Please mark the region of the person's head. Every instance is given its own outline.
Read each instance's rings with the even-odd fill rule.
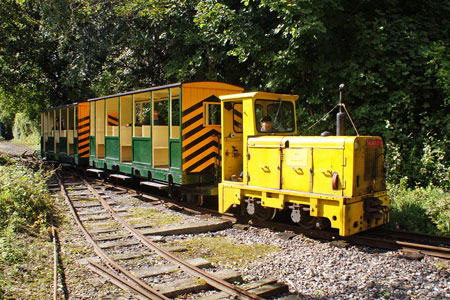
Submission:
[[[153,118],[154,120],[158,120],[159,116],[159,112],[157,108],[154,108],[153,113]]]
[[[270,116],[265,116],[260,120],[261,126],[261,131],[265,132],[273,130],[272,129],[272,120]]]

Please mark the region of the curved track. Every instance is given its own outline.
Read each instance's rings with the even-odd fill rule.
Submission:
[[[128,232],[128,237],[130,235],[136,239],[143,245],[150,249],[171,264],[197,279],[201,279],[209,285],[214,288],[225,293],[225,296],[241,299],[265,299],[260,296],[230,283],[209,273],[204,271],[188,262],[181,259],[161,247],[131,225],[117,212],[108,203],[92,184],[83,178],[71,183],[72,186],[81,184],[86,190],[82,192],[87,194],[87,190],[98,199],[104,209]],[[97,274],[103,276],[116,285],[133,293],[139,299],[169,299],[129,271],[122,267],[103,251],[83,224],[71,199],[69,193],[58,175],[58,180],[61,192],[68,206],[70,207],[73,217],[88,241],[102,260],[108,267],[102,266],[94,261],[88,260],[88,267]],[[284,287],[280,292],[286,290]],[[79,187],[76,189],[83,189]]]
[[[255,226],[271,228],[280,231],[290,231],[296,233],[303,234],[309,237],[314,238],[333,241],[340,240],[354,244],[384,249],[395,250],[400,250],[406,253],[413,253],[417,258],[426,255],[442,258],[450,259],[450,237],[431,235],[418,233],[377,228],[348,237],[341,237],[336,232],[332,231],[312,229],[306,229],[299,226],[268,221],[259,221],[251,220],[250,223]],[[181,209],[187,210],[191,212],[211,214],[220,217],[231,219],[235,224],[239,220],[233,217],[229,214],[221,215],[216,211],[189,205],[185,203],[179,203],[167,198],[158,198],[163,199],[173,205],[177,205]],[[143,197],[154,198],[144,194],[134,189],[126,188],[127,191],[134,193]],[[242,220],[239,222],[248,222],[248,220]]]

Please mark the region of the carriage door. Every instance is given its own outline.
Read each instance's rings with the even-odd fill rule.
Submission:
[[[180,124],[181,116],[181,101],[180,92],[181,88],[177,87],[175,88],[171,88],[169,93],[170,101],[169,114],[170,118],[169,123],[169,129],[170,133],[169,140],[169,167],[171,171],[177,171],[181,170],[181,141],[180,136],[181,128]]]

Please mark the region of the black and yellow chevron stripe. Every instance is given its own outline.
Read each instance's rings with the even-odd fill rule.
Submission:
[[[242,109],[242,106],[235,106],[234,110],[233,111],[233,123],[234,131],[237,132],[243,132],[243,120],[242,111],[237,110],[240,109],[238,108]]]
[[[108,113],[107,118],[107,125],[110,126],[118,126],[119,124],[118,113]]]
[[[182,112],[182,131],[183,145],[182,149],[183,171],[187,173],[198,173],[217,163],[218,164],[220,131],[217,130],[217,127],[208,126],[204,126],[204,102],[220,102],[219,98],[214,95],[200,101]]]
[[[89,157],[89,116],[85,116],[87,117],[80,118],[78,121],[78,151],[79,157]]]

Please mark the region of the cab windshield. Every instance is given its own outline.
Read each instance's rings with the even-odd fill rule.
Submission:
[[[294,114],[295,110],[292,102],[283,101],[277,100],[271,100],[257,99],[255,102],[256,127],[259,132],[269,132],[271,133],[286,132],[286,133],[295,131],[295,118]]]

